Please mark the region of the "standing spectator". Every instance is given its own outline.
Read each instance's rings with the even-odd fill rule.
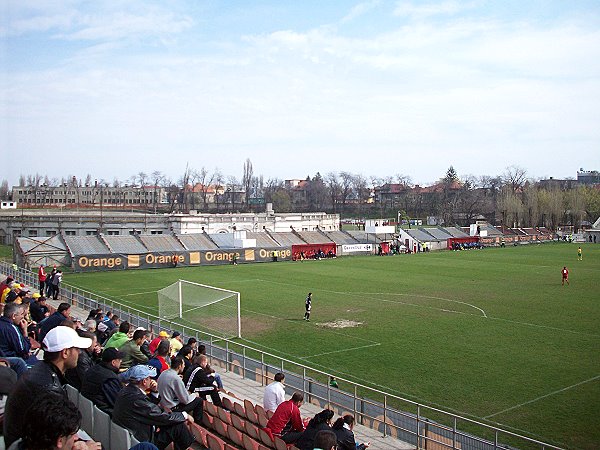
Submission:
[[[104,345],[105,348],[109,348],[111,347],[119,349],[129,338],[130,324],[126,321],[121,323],[120,323],[118,331],[112,335]]]
[[[212,402],[217,406],[222,406],[222,402],[217,388],[214,384],[214,377],[206,373],[205,369],[208,365],[208,359],[206,355],[199,355],[194,358],[192,364],[186,373],[184,373],[183,381],[185,382],[187,390],[192,393],[198,393],[198,395],[205,399],[206,395],[210,395]]]
[[[171,368],[161,373],[157,381],[160,398],[160,405],[167,411],[184,411],[192,414],[196,422],[201,423],[203,412],[202,402],[197,393],[192,394],[186,390],[185,386],[180,376],[183,372],[184,364],[182,357],[173,357],[171,364]]]
[[[35,292],[32,297],[34,300],[34,302],[30,303],[30,312],[32,320],[38,323],[38,324],[50,315],[48,305],[47,307],[46,297],[41,296]]]
[[[283,384],[285,377],[284,373],[279,373],[275,374],[273,382],[266,386],[264,393],[263,400],[263,406],[266,411],[275,411],[279,405],[285,400],[285,389]]]
[[[62,270],[58,269],[52,278],[51,285],[52,283],[53,300],[57,300],[60,294],[60,284],[62,281]]]
[[[29,365],[33,365],[39,361],[34,356],[30,355],[31,345],[27,332],[27,322],[25,318],[26,310],[26,306],[13,302],[5,305],[3,315],[0,319],[0,350],[4,356],[22,358]]]
[[[124,354],[115,348],[108,348],[103,351],[100,363],[92,367],[84,374],[81,389],[81,394],[92,401],[97,407],[111,416],[116,398],[123,386],[119,377],[119,370]]]
[[[193,423],[193,418],[185,412],[174,412],[168,413],[164,411],[157,405],[151,402],[145,394],[154,384],[152,377],[156,376],[155,369],[145,365],[139,365],[132,368],[129,372],[129,384],[120,391],[115,402],[112,419],[117,424],[131,431],[138,441],[151,441],[162,450],[173,441],[175,450],[185,450],[196,440],[186,426],[186,422]]]
[[[338,449],[343,450],[364,450],[370,446],[370,442],[359,444],[356,443],[353,431],[354,423],[354,416],[347,414],[337,419],[333,426],[333,431],[336,435],[338,443]]]
[[[56,449],[73,450],[84,450],[101,449],[101,444],[93,441],[81,441],[77,435],[81,422],[82,417],[76,405],[67,398],[63,396],[50,393],[45,393],[32,405],[24,413],[24,431],[22,441],[11,446],[9,450],[39,450],[43,449],[52,450]]]
[[[169,368],[169,361],[168,360],[170,352],[170,342],[167,340],[165,340],[160,342],[156,351],[153,358],[149,359],[147,364],[155,368],[158,377],[161,373]]]
[[[183,347],[183,340],[181,336],[181,333],[177,331],[174,331],[170,340],[170,346],[171,352],[170,356],[175,356],[179,350]]]
[[[148,357],[141,352],[140,347],[146,339],[145,332],[146,331],[140,330],[135,331],[131,340],[125,342],[119,349],[124,355],[121,364],[121,369],[127,369],[134,365],[147,363]]]
[[[39,291],[41,297],[44,293],[44,290],[47,276],[44,269],[44,266],[41,264],[39,267],[38,271]]]
[[[74,387],[78,390],[81,390],[82,381],[87,371],[96,365],[96,361],[101,349],[98,345],[95,334],[85,331],[80,331],[78,334],[82,337],[90,339],[93,343],[89,347],[80,351],[76,367],[68,369],[65,373],[65,377],[70,385]]]
[[[52,392],[62,395],[66,395],[63,386],[66,382],[64,375],[67,369],[76,367],[80,349],[90,347],[91,343],[90,339],[80,337],[72,328],[58,326],[49,331],[43,340],[44,358],[42,362],[37,364],[19,379],[6,404],[4,427],[5,444],[8,448],[15,440],[23,437],[24,412],[31,405],[35,404],[37,399],[45,392]]]
[[[66,319],[70,319],[71,307],[68,303],[60,303],[55,313],[51,315],[46,318],[39,324],[40,328],[39,335],[39,339],[43,340],[47,333],[52,329],[58,326]]]
[[[302,393],[296,392],[290,399],[281,403],[277,408],[273,415],[269,420],[266,426],[273,435],[281,437],[288,445],[298,440],[304,431],[304,425],[302,421],[299,409],[302,405],[304,400]]]
[[[55,273],[56,275],[57,269],[55,264],[50,274],[47,275],[45,284],[46,286],[46,297],[49,298],[51,297],[53,293],[52,283]]]

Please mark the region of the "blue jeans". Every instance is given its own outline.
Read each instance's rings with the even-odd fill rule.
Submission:
[[[18,377],[19,377],[28,370],[28,367],[26,363],[22,358],[18,357],[1,357],[4,359],[10,364],[11,369],[15,371]]]

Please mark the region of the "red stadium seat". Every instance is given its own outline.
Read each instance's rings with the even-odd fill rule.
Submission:
[[[218,418],[214,418],[213,423],[214,429],[217,434],[224,438],[228,438],[228,433],[227,428],[228,430],[228,425]]]
[[[231,414],[220,407],[217,407],[217,409],[218,417],[225,423],[229,425],[231,425]]]
[[[259,443],[246,434],[242,434],[243,444],[243,448],[246,450],[259,450]]]
[[[243,446],[243,436],[242,432],[232,426],[233,427],[228,427],[228,436],[231,441],[235,444],[241,446]]]
[[[211,450],[224,450],[224,444],[225,444],[223,440],[216,436],[211,434],[208,434],[207,438],[208,448]]]
[[[234,427],[240,431],[246,434],[246,430],[245,425],[246,421],[245,421],[237,415],[233,414],[229,417],[231,417],[231,422],[233,426]]]
[[[249,421],[245,422],[246,429],[246,433],[252,438],[258,440],[260,440],[258,427],[254,424]]]

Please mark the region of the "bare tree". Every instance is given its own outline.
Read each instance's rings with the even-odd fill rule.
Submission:
[[[515,193],[519,192],[524,186],[527,181],[527,173],[525,169],[515,166],[508,166],[502,176],[502,179],[505,184],[508,185],[512,192]]]
[[[330,200],[333,213],[337,213],[337,205],[339,201],[340,197],[341,189],[340,182],[338,176],[335,172],[331,172],[326,175],[325,179],[325,183]]]
[[[245,191],[246,195],[246,207],[249,203],[250,191],[252,183],[253,173],[253,168],[251,160],[247,158],[244,164],[243,170],[242,185]]]
[[[342,205],[342,211],[345,211],[347,201],[351,197],[352,193],[353,180],[354,176],[351,173],[342,171],[344,172],[340,172],[340,198]]]
[[[9,192],[8,181],[5,179],[3,179],[1,184],[0,185],[0,198],[3,200],[8,200],[9,196]]]

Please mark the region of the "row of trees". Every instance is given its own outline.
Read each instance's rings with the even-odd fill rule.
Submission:
[[[180,179],[174,181],[158,170],[149,175],[141,171],[123,182],[115,178],[111,184],[105,180],[95,181],[88,174],[83,182],[72,176],[59,180],[37,175],[20,176],[19,185],[37,188],[44,186],[137,186],[147,189],[164,189],[167,193],[167,205],[152,204],[155,210],[162,207],[171,212],[185,212],[196,209],[204,211],[241,211],[264,210],[264,203],[272,203],[276,212],[323,211],[340,214],[345,217],[395,217],[399,212],[403,217],[418,218],[435,217],[439,223],[467,225],[480,216],[495,224],[526,227],[545,226],[555,229],[559,225],[573,225],[578,227],[584,220],[592,222],[600,215],[600,188],[596,186],[582,186],[571,180],[533,180],[523,168],[509,166],[501,175],[459,176],[452,165],[437,182],[430,186],[423,187],[413,184],[409,176],[401,174],[383,177],[349,173],[345,171],[328,173],[323,176],[319,172],[296,183],[275,178],[265,180],[262,175],[255,175],[252,163],[248,158],[244,163],[241,178],[223,174],[220,170],[196,169],[188,166]],[[0,194],[6,199],[10,194],[7,182],[3,181],[0,187]]]

